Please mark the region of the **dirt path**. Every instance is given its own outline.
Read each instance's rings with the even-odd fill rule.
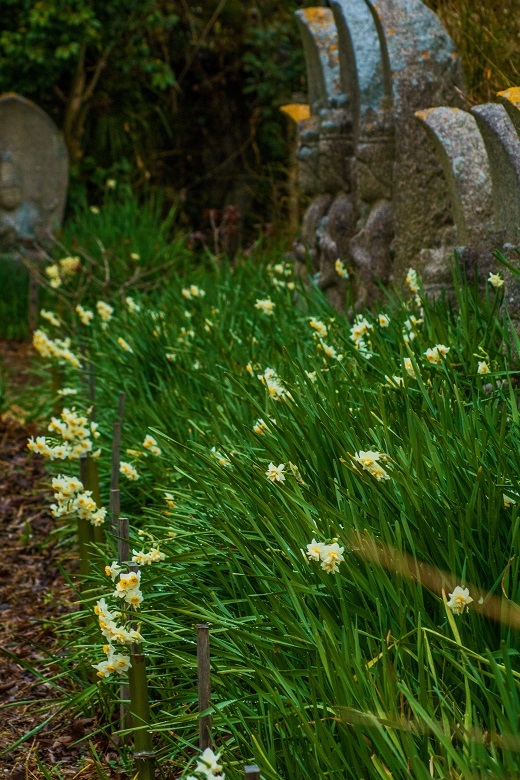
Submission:
[[[20,420],[22,410],[14,403],[9,412],[0,416],[0,541],[2,548],[0,559],[0,719],[0,776],[15,780],[39,780],[43,778],[80,778],[87,780],[99,778],[90,755],[88,743],[74,744],[97,729],[94,717],[79,717],[71,720],[69,715],[61,716],[15,750],[3,755],[7,749],[46,718],[56,694],[48,680],[52,675],[52,668],[44,668],[44,660],[60,651],[51,617],[61,615],[74,609],[75,595],[60,572],[60,566],[74,572],[74,560],[63,558],[68,554],[57,549],[50,536],[55,523],[48,510],[48,477],[45,473],[42,459],[31,455],[26,446],[28,436],[37,434],[36,425],[25,426]],[[31,381],[26,371],[30,347],[0,341],[0,352],[9,377],[9,397],[16,400],[16,391]],[[117,757],[97,735],[93,741],[106,766],[114,765]],[[26,664],[43,670],[43,681],[26,668]],[[107,778],[123,777],[116,769],[107,769]]]

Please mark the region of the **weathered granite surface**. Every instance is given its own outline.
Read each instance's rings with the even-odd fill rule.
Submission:
[[[490,103],[472,108],[472,112],[478,125],[487,150],[490,166],[493,185],[493,195],[497,228],[504,232],[505,241],[520,244],[520,139],[508,114],[503,105]]]
[[[301,190],[315,196],[303,220],[302,230],[294,250],[298,270],[303,273],[303,261],[310,258],[317,272],[316,281],[335,305],[341,308],[346,283],[334,272],[334,263],[339,257],[349,270],[357,307],[376,300],[379,289],[376,281],[390,282],[392,275],[404,275],[408,267],[428,264],[432,250],[439,254],[436,267],[429,266],[426,282],[434,288],[443,283],[448,264],[447,247],[451,246],[454,228],[441,164],[414,118],[415,111],[426,106],[459,102],[456,87],[463,88],[462,74],[454,46],[437,17],[418,0],[380,0],[376,6],[371,0],[331,0],[332,13],[326,9],[308,9],[297,13],[301,25],[309,79],[310,118],[299,125]]]
[[[9,93],[0,96],[0,251],[14,251],[25,241],[35,241],[45,244],[48,234],[57,230],[62,222],[68,184],[68,157],[63,139],[53,121],[42,109],[19,95]]]

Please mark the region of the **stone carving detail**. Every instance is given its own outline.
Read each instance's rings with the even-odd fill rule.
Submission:
[[[15,94],[0,95],[0,252],[16,251],[26,241],[45,244],[50,233],[58,229],[62,221],[68,183],[68,160],[66,148],[61,135],[49,116],[33,103]]]
[[[454,232],[441,165],[424,134],[414,121],[414,113],[425,106],[455,104],[458,100],[456,87],[463,89],[462,73],[453,44],[437,17],[418,0],[348,0],[331,0],[332,12],[322,8],[298,11],[308,71],[310,118],[299,124],[299,171],[301,191],[314,197],[305,215],[300,236],[293,249],[298,271],[303,272],[304,262],[309,256],[317,272],[316,281],[336,308],[344,307],[345,283],[335,272],[334,263],[339,257],[352,272],[356,305],[369,304],[377,295],[377,280],[390,281],[392,273],[403,276],[410,264],[418,268],[432,290],[443,283]],[[430,259],[435,252],[443,259],[436,269],[431,267]]]

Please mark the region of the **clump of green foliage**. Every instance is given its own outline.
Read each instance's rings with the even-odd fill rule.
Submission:
[[[137,615],[148,661],[153,727],[160,760],[175,772],[185,768],[197,740],[195,622],[211,624],[213,735],[230,779],[243,777],[243,762],[254,758],[266,780],[310,778],[507,778],[520,772],[520,677],[518,671],[518,450],[520,434],[516,392],[517,339],[503,308],[503,288],[489,285],[483,294],[455,278],[457,304],[426,299],[419,290],[402,298],[389,293],[378,314],[363,312],[354,323],[331,309],[317,289],[305,289],[274,252],[231,267],[208,258],[205,270],[186,266],[154,295],[134,293],[103,319],[95,309],[88,326],[75,316],[58,326],[41,321],[48,338],[70,336],[72,350],[87,355],[95,373],[95,412],[99,427],[101,494],[107,504],[112,428],[120,392],[127,393],[121,459],[135,469],[122,469],[123,511],[132,521],[131,549],[161,548],[167,559],[142,570],[143,603]],[[74,626],[62,673],[76,675],[103,657],[100,636]],[[63,362],[63,384],[77,393],[63,399],[63,405],[85,411],[92,402],[83,373]],[[94,707],[99,694],[106,717],[115,717],[118,683],[111,677],[85,689]],[[305,553],[312,542],[342,547],[344,560],[330,573]],[[467,588],[473,601],[458,615],[446,604],[456,585]],[[89,584],[100,597],[114,590],[100,563]],[[374,455],[384,474],[363,467],[361,453]],[[53,460],[52,472],[72,474],[75,464]],[[114,553],[109,541],[103,562],[111,563]],[[272,479],[274,466],[286,480]]]

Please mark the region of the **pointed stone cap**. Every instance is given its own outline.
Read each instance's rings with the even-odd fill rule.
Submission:
[[[380,43],[374,20],[365,0],[330,0],[337,28],[339,45],[340,78],[343,92],[348,95],[352,111],[354,126],[373,121],[373,114],[382,110],[386,95],[391,95],[391,83],[385,82]]]
[[[331,10],[322,7],[304,9],[297,11],[295,15],[299,24],[304,50],[307,73],[309,102],[311,109],[311,113],[316,114],[323,110],[337,107],[343,104],[345,100],[341,89],[337,30]]]
[[[452,205],[453,216],[457,232],[457,245],[480,246],[486,244],[494,230],[494,217],[491,175],[486,148],[475,118],[469,113],[458,108],[439,107],[416,112],[415,116],[424,127],[433,143],[442,164]]]
[[[498,93],[497,94],[497,99],[505,108],[518,134],[520,135],[520,87],[514,87]]]
[[[514,244],[520,244],[520,139],[504,105],[489,103],[472,108],[471,112],[476,119],[486,147],[490,166],[493,188],[493,195],[497,226],[505,231],[505,240]]]
[[[46,112],[30,101],[14,93],[0,94],[0,159],[7,160],[9,168],[14,168],[20,183],[22,199],[30,208],[38,211],[40,228],[53,232],[59,228],[62,221],[66,198],[69,166],[67,150],[62,136],[55,124]]]

